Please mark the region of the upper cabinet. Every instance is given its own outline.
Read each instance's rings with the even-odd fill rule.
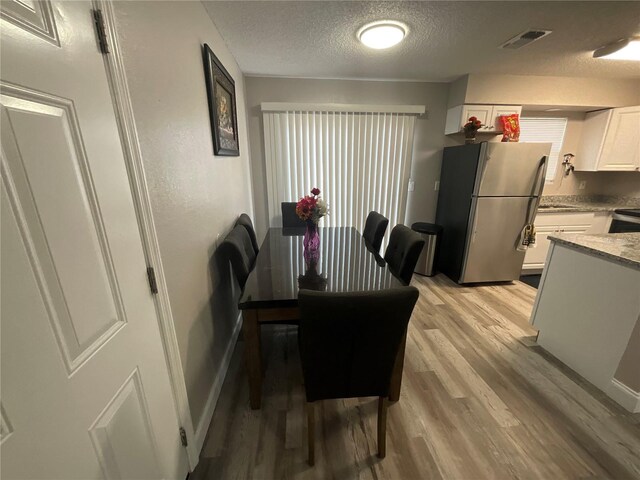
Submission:
[[[464,125],[470,117],[475,116],[484,125],[480,128],[479,133],[492,133],[497,134],[502,133],[502,126],[500,122],[500,116],[505,115],[510,115],[516,113],[521,114],[522,106],[486,105],[461,105],[448,109],[445,128],[445,134],[450,134],[459,133]]]
[[[580,149],[575,161],[575,170],[582,171],[640,171],[640,106],[629,107],[617,108],[587,113],[584,122]]]

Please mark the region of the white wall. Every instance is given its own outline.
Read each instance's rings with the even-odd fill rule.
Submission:
[[[426,118],[416,120],[411,178],[415,181],[415,190],[408,194],[407,214],[405,223],[409,224],[416,221],[434,221],[438,193],[434,189],[434,182],[439,179],[443,145],[451,143],[444,134],[444,127],[449,85],[445,83],[304,79],[290,78],[258,77],[246,77],[247,106],[249,113],[249,131],[252,154],[253,185],[255,202],[256,222],[259,238],[266,233],[268,222],[265,163],[262,115],[260,109],[260,102],[301,102],[324,103],[399,104],[425,105],[428,113]]]
[[[232,298],[228,268],[218,268],[214,256],[217,236],[224,237],[240,212],[252,213],[252,199],[250,185],[249,145],[247,136],[243,76],[234,59],[200,2],[116,2],[116,19],[148,183],[186,382],[192,417],[196,428],[205,414],[205,408],[238,317],[237,298]],[[241,157],[215,157],[213,151],[201,49],[203,43],[208,43],[235,80]]]

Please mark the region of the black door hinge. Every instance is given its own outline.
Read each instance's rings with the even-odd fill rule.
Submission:
[[[104,19],[102,13],[100,9],[96,9],[92,11],[95,25],[99,48],[101,53],[105,54],[109,53],[109,46],[107,40],[106,29]]]
[[[180,427],[179,431],[180,435],[181,443],[183,447],[187,447],[188,446],[188,442],[186,432],[184,428],[182,427]]]
[[[157,283],[154,268],[152,267],[148,267],[147,269],[147,273],[150,289],[152,294],[157,294],[158,292]]]

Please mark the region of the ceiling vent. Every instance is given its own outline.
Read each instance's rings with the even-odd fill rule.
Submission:
[[[500,48],[507,49],[518,49],[533,42],[542,38],[553,32],[549,30],[542,30],[536,29],[526,31],[514,37],[506,42],[500,46]]]

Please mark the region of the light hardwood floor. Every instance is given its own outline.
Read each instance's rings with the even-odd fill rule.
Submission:
[[[243,343],[238,343],[198,465],[190,480],[298,478],[341,479],[535,479],[640,478],[640,415],[631,415],[535,344],[535,330],[527,323],[537,290],[522,283],[463,288],[441,275],[431,278],[415,277],[413,282],[420,290],[420,297],[409,325],[401,400],[388,408],[387,456],[382,461],[376,457],[376,398],[323,401],[317,410],[315,467],[306,464],[305,402],[297,346],[296,326],[263,326],[263,352],[266,367],[262,408],[258,412],[250,410],[248,385],[242,361]]]

